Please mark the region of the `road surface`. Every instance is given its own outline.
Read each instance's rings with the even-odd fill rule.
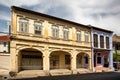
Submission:
[[[17,79],[10,79],[13,80],[120,80],[120,72],[105,72],[103,73],[96,73],[82,74],[71,75],[59,76],[54,76],[40,77],[31,78]]]

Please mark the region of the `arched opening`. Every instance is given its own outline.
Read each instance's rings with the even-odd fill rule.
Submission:
[[[68,52],[60,51],[53,51],[50,55],[50,69],[70,69],[71,59],[70,54]]]
[[[43,68],[43,63],[42,52],[35,49],[29,48],[25,49],[24,49],[20,51],[19,52],[19,58],[18,56],[19,61],[18,59],[19,63],[18,61],[19,66],[19,70],[42,70]]]
[[[80,53],[78,54],[76,60],[77,58],[76,62],[77,60],[76,66],[77,64],[77,68],[89,68],[89,58],[88,54],[84,53]]]

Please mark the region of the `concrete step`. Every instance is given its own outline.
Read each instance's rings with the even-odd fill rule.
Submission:
[[[23,78],[26,77],[24,78],[29,77],[37,77],[42,76],[46,76],[50,75],[46,72],[48,71],[40,70],[24,70],[26,71],[22,71],[16,74],[18,75],[15,77],[20,78],[18,77],[22,78],[21,77]]]
[[[9,70],[6,70],[0,69],[0,75],[9,75]]]
[[[95,70],[95,72],[109,72],[114,71],[112,69],[104,67],[96,67]]]
[[[50,74],[51,76],[64,75],[68,75],[72,74],[72,71],[67,69],[53,69],[55,70],[50,70]]]
[[[77,69],[77,73],[81,74],[90,73],[91,73],[90,70],[82,68],[81,69]]]
[[[0,80],[2,79],[2,80],[6,79],[6,80],[10,77],[9,74],[9,70],[0,69]]]

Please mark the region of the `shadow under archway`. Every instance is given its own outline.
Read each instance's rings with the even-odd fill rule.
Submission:
[[[71,67],[70,68],[71,64],[70,66],[71,62],[71,58],[70,53],[63,51],[53,51],[50,55],[50,67],[51,71],[53,69],[70,69]]]
[[[18,62],[19,71],[24,70],[43,70],[43,63],[42,52],[38,50],[31,48],[27,48],[19,51]]]
[[[84,68],[88,69],[89,67],[89,55],[86,53],[82,53],[84,52],[80,53],[77,55],[76,62],[77,69],[80,68]]]

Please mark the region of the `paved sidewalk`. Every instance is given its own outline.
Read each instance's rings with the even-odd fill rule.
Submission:
[[[114,71],[116,72],[120,72],[120,70],[116,70],[118,71]]]
[[[1,69],[0,70],[0,80],[3,80],[9,78],[9,70]]]
[[[0,75],[5,75],[9,74],[9,70],[1,69],[0,70]]]

